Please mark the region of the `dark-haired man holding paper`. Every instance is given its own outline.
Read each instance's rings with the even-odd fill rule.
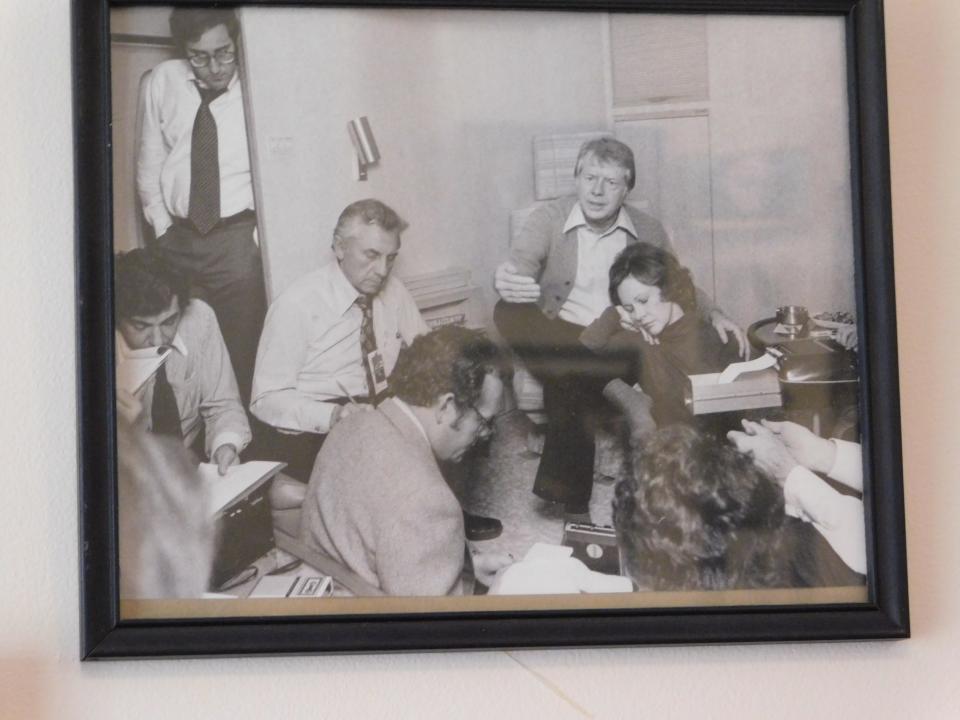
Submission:
[[[249,424],[241,404],[233,371],[214,313],[202,300],[190,299],[186,281],[155,250],[137,249],[118,256],[115,263],[115,276],[118,367],[131,353],[151,348],[168,348],[166,359],[137,391],[118,388],[118,411],[133,424],[141,424],[153,433],[175,437],[218,466],[221,475],[225,474],[251,439]]]

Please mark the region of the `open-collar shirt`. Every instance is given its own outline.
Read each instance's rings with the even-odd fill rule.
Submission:
[[[580,205],[576,203],[571,210],[563,229],[564,234],[576,228],[578,248],[576,275],[572,289],[559,311],[559,318],[578,325],[587,326],[597,319],[610,304],[609,289],[609,270],[618,254],[626,247],[628,235],[637,238],[637,232],[628,214],[621,208],[613,225],[602,233],[596,232],[588,226]]]

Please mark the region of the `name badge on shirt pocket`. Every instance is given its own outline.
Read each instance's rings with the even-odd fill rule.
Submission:
[[[388,386],[386,373],[382,353],[378,350],[366,355],[366,361],[375,385],[373,392],[375,395],[379,395],[386,390]]]

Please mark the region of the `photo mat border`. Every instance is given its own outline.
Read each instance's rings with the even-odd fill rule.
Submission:
[[[390,7],[772,14],[797,15],[824,14],[844,16],[846,27],[856,289],[860,341],[861,403],[865,471],[871,479],[864,496],[868,555],[868,603],[821,606],[800,605],[635,609],[513,611],[410,614],[347,614],[329,618],[291,617],[204,618],[120,621],[115,418],[113,390],[112,205],[109,11],[111,7],[210,4],[201,2],[73,0],[72,11],[74,107],[75,221],[79,465],[81,658],[85,659],[336,652],[633,645],[654,644],[905,638],[909,633],[893,263],[891,206],[882,0],[520,0],[351,1],[351,7]],[[242,4],[265,6],[329,6],[343,3],[317,2],[282,3],[263,1]]]

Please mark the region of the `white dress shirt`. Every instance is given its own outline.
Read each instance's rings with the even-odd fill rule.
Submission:
[[[173,59],[159,64],[150,73],[143,88],[142,128],[137,158],[137,187],[145,216],[152,226],[157,237],[163,235],[172,223],[172,217],[187,218],[189,209],[191,170],[191,143],[194,121],[202,100],[197,88],[198,81],[190,63],[183,59]],[[221,217],[228,217],[254,207],[250,165],[241,83],[236,71],[226,90],[209,105],[217,126],[220,179],[220,197]]]
[[[241,403],[233,370],[213,310],[201,300],[191,299],[182,315],[177,332],[171,344],[172,350],[165,362],[166,375],[175,397],[179,411],[184,445],[191,448],[201,430],[205,428],[205,449],[207,458],[211,458],[219,447],[226,444],[233,444],[240,453],[252,439],[249,424]],[[148,429],[152,420],[152,405],[155,380],[155,374],[144,385],[137,395],[143,408]],[[117,364],[130,353],[121,334],[116,332]]]
[[[577,228],[578,256],[576,275],[573,286],[566,300],[561,307],[558,314],[561,319],[578,325],[587,326],[596,320],[610,304],[609,287],[609,270],[618,254],[626,247],[628,235],[637,238],[637,232],[628,214],[621,208],[614,224],[603,233],[597,233],[587,225],[580,204],[576,203],[571,210],[563,229],[564,233]]]
[[[846,565],[857,573],[866,574],[867,568],[864,508],[862,499],[840,493],[810,470],[798,465],[788,474],[784,487],[785,509],[786,514],[811,523],[826,540]],[[862,493],[863,485],[861,448],[859,444],[834,439],[837,450],[833,467],[828,473],[829,477]]]
[[[253,381],[251,410],[259,419],[281,431],[325,433],[329,431],[331,415],[337,405],[328,401],[345,396],[341,386],[354,397],[363,397],[368,392],[360,342],[362,312],[355,302],[359,294],[346,278],[337,262],[332,262],[294,282],[269,308],[260,342]],[[387,376],[392,372],[401,348],[428,330],[411,295],[399,280],[390,275],[382,288],[372,301],[374,333]]]

